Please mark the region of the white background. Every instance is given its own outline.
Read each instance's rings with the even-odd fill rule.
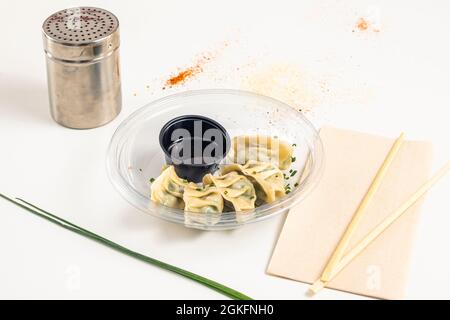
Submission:
[[[265,269],[283,220],[279,217],[231,232],[200,232],[162,221],[139,212],[126,203],[110,185],[104,165],[107,145],[116,127],[132,112],[148,102],[171,93],[194,88],[233,88],[250,90],[276,97],[304,110],[307,117],[318,127],[324,124],[393,136],[404,130],[410,138],[432,140],[436,146],[435,169],[449,159],[450,55],[450,4],[445,1],[125,1],[0,1],[1,48],[0,53],[0,192],[13,196],[18,196],[133,249],[219,281],[258,299],[305,299],[306,284],[265,275]],[[46,222],[2,200],[0,206],[0,298],[107,298],[214,299],[222,296],[193,282],[132,259]],[[105,127],[84,131],[66,129],[51,121],[48,110],[45,63],[40,27],[45,18],[55,11],[78,5],[92,5],[109,9],[120,18],[122,39],[121,54],[123,92],[123,111],[117,119]],[[407,298],[450,298],[450,258],[448,253],[450,218],[448,199],[450,182],[447,176],[430,192],[423,208],[410,274]],[[191,65],[196,56],[206,51],[213,51],[214,58],[196,78],[179,87],[162,91],[163,82],[180,68]],[[317,297],[344,299],[361,297],[332,290],[325,290]],[[359,30],[356,25],[360,16],[370,20],[368,30]]]

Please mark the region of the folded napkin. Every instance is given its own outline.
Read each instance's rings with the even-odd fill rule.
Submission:
[[[303,282],[312,283],[319,278],[324,268],[392,145],[395,139],[331,128],[324,128],[319,132],[324,145],[325,159],[323,175],[317,186],[305,200],[290,210],[266,272],[270,274]],[[405,292],[407,281],[407,274],[415,228],[419,212],[420,200],[387,229],[329,283],[328,287],[358,294],[387,299],[401,299]],[[405,141],[390,166],[386,175],[351,240],[348,251],[427,180],[430,174],[432,149],[429,142]]]

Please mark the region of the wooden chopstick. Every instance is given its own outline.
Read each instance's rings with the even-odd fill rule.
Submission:
[[[440,179],[450,170],[450,162],[443,167],[429,180],[416,191],[404,202],[379,224],[351,250],[343,257],[334,270],[331,275],[330,280],[326,281],[319,279],[308,288],[314,293],[316,293],[326,286],[329,281],[330,281],[370,244],[373,241],[380,235],[418,200]]]
[[[380,185],[388,169],[404,140],[404,133],[401,133],[392,146],[383,163],[379,169],[370,186],[355,213],[351,221],[326,265],[323,271],[320,279],[325,282],[329,281],[334,270],[342,258],[352,236],[363,217],[369,204]]]

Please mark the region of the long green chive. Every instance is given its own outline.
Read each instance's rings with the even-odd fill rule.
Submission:
[[[26,201],[19,198],[13,199],[6,196],[0,193],[0,197],[32,213],[53,223],[78,234],[91,239],[111,248],[122,253],[135,258],[144,262],[178,274],[197,282],[224,295],[233,299],[242,300],[251,300],[251,298],[246,295],[219,283],[196,274],[161,261],[141,254],[124,247],[114,242],[100,236],[90,231],[80,227],[74,224],[48,212]]]

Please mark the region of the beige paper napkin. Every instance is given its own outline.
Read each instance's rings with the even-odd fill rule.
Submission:
[[[303,202],[290,210],[267,270],[271,274],[304,282],[311,283],[318,279],[329,258],[393,143],[393,139],[338,129],[324,128],[319,132],[324,144],[325,160],[323,175],[317,186]],[[413,206],[346,267],[327,287],[359,294],[386,299],[399,299],[403,297],[407,282],[407,274],[414,232],[419,212],[420,201]],[[427,180],[430,172],[432,151],[431,144],[426,142],[405,141],[392,163],[380,187],[352,239],[349,249],[352,247]]]

